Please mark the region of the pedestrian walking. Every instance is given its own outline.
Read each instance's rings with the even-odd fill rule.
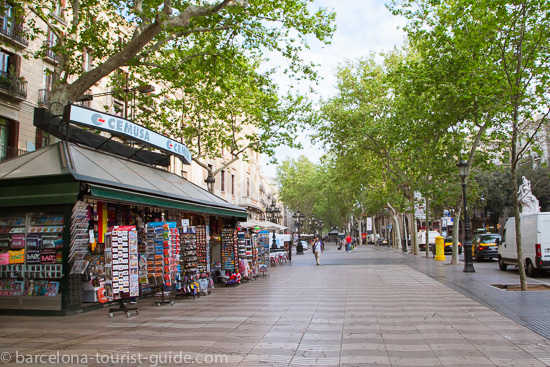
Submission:
[[[320,258],[321,254],[323,251],[323,245],[319,238],[315,238],[312,248],[315,257],[316,263],[316,265],[320,265]]]
[[[351,251],[352,239],[350,235],[348,234],[349,235],[345,238],[346,244],[346,252],[350,252]]]

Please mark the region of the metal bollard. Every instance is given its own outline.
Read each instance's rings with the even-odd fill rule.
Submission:
[[[436,254],[435,259],[437,261],[445,261],[444,246],[444,238],[441,236],[437,236],[435,239],[435,250]]]

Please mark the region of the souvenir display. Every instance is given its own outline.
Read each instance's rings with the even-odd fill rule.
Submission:
[[[163,284],[170,287],[175,284],[179,277],[180,238],[179,231],[177,230],[175,222],[152,222],[147,224],[147,253],[146,251],[148,273],[150,277],[150,284]]]
[[[11,297],[29,297],[33,296],[52,297],[59,297],[59,279],[63,277],[62,264],[63,248],[62,233],[64,228],[63,217],[61,213],[31,213],[0,217],[0,296]]]
[[[207,227],[203,225],[199,225],[201,226],[196,226],[196,233],[197,255],[197,266],[200,273],[205,273],[209,271],[209,265],[210,261],[209,256],[209,248],[207,238]]]
[[[107,278],[105,283],[112,291],[112,295],[107,294],[107,297],[115,300],[139,296],[138,257],[137,233],[135,226],[116,226],[109,227],[105,237],[105,273],[112,276]]]
[[[238,255],[239,259],[247,259],[249,255],[250,257],[251,255],[251,250],[250,243],[247,244],[245,237],[245,232],[241,231],[237,231],[237,239]]]
[[[185,277],[190,277],[196,275],[198,272],[197,240],[197,234],[196,236],[197,228],[194,226],[186,226],[182,228],[182,232],[180,236],[180,244],[181,252],[180,256],[181,262],[182,268],[181,266],[182,275]]]
[[[207,224],[190,226],[190,219],[179,219],[182,213],[153,211],[142,208],[83,199],[74,205],[70,214],[70,223],[64,223],[64,215],[58,212],[30,213],[0,217],[0,297],[19,297],[18,305],[25,303],[23,308],[41,310],[39,299],[43,300],[44,310],[63,310],[61,298],[64,284],[79,284],[82,302],[101,303],[119,300],[120,308],[109,308],[109,316],[115,311],[130,311],[125,304],[148,292],[160,292],[162,299],[154,304],[174,303],[173,299],[165,301],[164,296],[175,291],[176,295],[196,297],[209,294],[214,283],[210,273],[210,228]],[[243,233],[237,235],[233,228],[219,228],[224,270],[229,270],[228,284],[238,284],[241,277],[239,273],[239,258],[248,261],[254,253],[249,240],[245,239]],[[62,276],[70,276],[70,282],[61,282]],[[199,222],[208,223],[208,218],[199,218]],[[64,247],[63,238],[67,238],[68,242]],[[161,221],[166,217],[174,221]],[[69,266],[67,275],[64,266]],[[104,228],[102,239],[100,228]]]
[[[238,251],[236,233],[231,227],[225,227],[222,229],[221,238],[222,260],[222,269],[227,270],[231,270],[233,271],[237,269],[237,265]]]

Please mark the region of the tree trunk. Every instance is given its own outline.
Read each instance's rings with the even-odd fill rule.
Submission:
[[[459,229],[460,227],[459,222],[460,224],[461,207],[460,207],[455,211],[455,215],[453,217],[454,224],[453,227],[453,232],[452,239],[453,243],[452,248],[452,255],[451,264],[454,265],[458,265],[459,261],[458,256],[459,256],[458,251]]]
[[[426,215],[426,222],[425,241],[425,257],[428,258],[429,256],[429,233],[430,229],[429,224],[429,201],[430,200],[426,199],[426,211],[425,209]]]
[[[408,249],[408,242],[409,234],[407,222],[407,213],[406,212],[402,213],[403,234],[404,240],[405,242],[404,251],[405,253]]]
[[[376,229],[376,216],[373,215],[372,225],[373,237],[373,242],[375,246],[377,243],[377,239],[378,233]]]
[[[517,150],[516,146],[517,136],[517,121],[518,113],[516,108],[514,114],[511,144],[512,144],[511,151],[512,149],[511,160],[511,169],[512,191],[514,215],[515,219],[516,241],[518,265],[518,271],[520,279],[521,290],[523,291],[527,290],[525,268],[525,263],[522,246],[521,227],[521,221],[518,197],[517,172]]]
[[[409,223],[410,223],[411,242],[412,246],[412,252],[414,255],[418,255],[418,251],[417,230],[417,225],[415,215],[415,208],[414,195],[411,195],[411,197],[409,197],[411,209],[410,217],[411,219]]]

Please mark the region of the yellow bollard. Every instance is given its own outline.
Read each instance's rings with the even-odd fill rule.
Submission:
[[[435,239],[435,249],[436,253],[435,260],[438,261],[445,261],[444,246],[444,237],[438,235]]]

